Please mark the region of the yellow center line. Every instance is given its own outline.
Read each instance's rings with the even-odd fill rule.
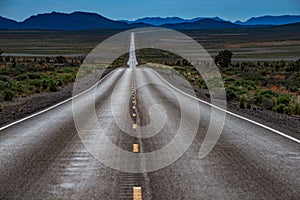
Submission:
[[[137,127],[137,124],[133,124],[132,127],[134,129],[138,128]]]
[[[134,153],[138,153],[139,151],[139,144],[133,144],[133,151]]]
[[[140,187],[133,187],[133,200],[142,200],[142,188]]]

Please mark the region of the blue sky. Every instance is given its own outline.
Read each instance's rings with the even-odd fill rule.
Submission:
[[[0,0],[0,16],[22,21],[26,18],[34,14],[43,13],[48,13],[54,11],[63,12],[84,11],[95,12],[112,19],[135,19],[147,16],[159,16],[163,17],[170,16],[178,16],[184,18],[191,18],[201,16],[209,17],[218,16],[233,21],[238,19],[245,20],[253,16],[270,15],[295,14],[300,14],[300,0],[215,0]]]

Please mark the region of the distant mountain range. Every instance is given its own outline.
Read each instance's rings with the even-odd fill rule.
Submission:
[[[238,21],[235,22],[235,24],[244,25],[282,25],[294,23],[300,22],[300,15],[284,15],[280,16],[267,16],[257,17],[253,17],[248,20],[244,22]]]
[[[138,19],[133,21],[125,20],[118,20],[121,22],[125,22],[129,24],[138,23],[143,23],[152,25],[156,26],[160,26],[166,24],[170,24],[185,23],[189,23],[194,22],[205,19],[212,19],[216,21],[226,21],[218,17],[211,17],[213,18],[205,17],[199,17],[191,19],[184,19],[177,17],[168,17],[164,18],[158,17],[146,17],[144,18]]]
[[[76,12],[69,14],[54,12],[46,14],[40,14],[32,16],[22,22],[17,22],[6,18],[0,17],[0,29],[36,29],[59,30],[75,30],[98,29],[122,29],[143,27],[148,26],[147,24],[139,23],[132,24],[130,25],[124,22],[120,22],[108,19],[96,13]]]
[[[232,22],[221,21],[217,21],[213,19],[203,19],[198,21],[192,22],[188,22],[172,24],[164,24],[160,26],[162,27],[171,29],[182,30],[187,30],[204,29],[215,29],[234,28],[240,28],[244,27],[244,26],[231,23]]]
[[[18,26],[18,22],[15,21],[10,19],[4,18],[0,16],[0,29],[14,29]]]
[[[0,29],[35,29],[58,30],[76,30],[99,29],[125,29],[154,26],[169,28],[179,30],[196,29],[241,28],[245,27],[279,25],[300,22],[300,16],[293,16],[289,15],[279,16],[272,16],[254,17],[244,22],[238,21],[234,23],[225,20],[218,17],[207,18],[205,17],[201,17],[190,19],[184,19],[177,17],[169,17],[165,18],[157,17],[149,17],[138,19],[133,21],[121,20],[116,21],[104,17],[96,13],[78,12],[74,12],[69,14],[54,12],[51,13],[34,15],[22,22],[18,22],[13,20],[2,17],[0,17]]]

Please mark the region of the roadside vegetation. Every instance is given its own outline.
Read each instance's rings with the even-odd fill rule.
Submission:
[[[11,101],[15,98],[29,96],[35,93],[48,92],[56,92],[62,87],[74,81],[81,62],[82,62],[80,58],[67,58],[62,56],[52,57],[39,58],[31,57],[8,57],[0,56],[0,103],[6,101]]]
[[[225,50],[220,52],[215,58],[215,62],[219,69],[223,78],[228,102],[237,103],[240,109],[267,110],[271,110],[278,113],[284,113],[290,115],[300,115],[300,59],[296,61],[279,61],[257,62],[232,62],[231,59],[233,55],[231,51]],[[147,49],[136,52],[138,53],[139,63],[155,62],[171,66],[188,80],[192,84],[201,89],[207,89],[205,82],[196,69],[185,60],[169,52],[150,49]],[[159,54],[162,56],[157,56]]]
[[[292,115],[299,115],[299,86],[300,82],[299,61],[278,61],[281,58],[298,58],[300,52],[299,48],[300,40],[300,25],[296,25],[276,27],[254,28],[211,30],[188,30],[183,32],[197,41],[213,56],[217,56],[221,48],[233,52],[232,58],[237,59],[242,59],[246,58],[254,62],[229,62],[227,66],[217,62],[225,84],[228,101],[242,109],[264,109]],[[50,55],[69,54],[73,56],[83,56],[90,52],[94,47],[104,40],[124,30],[119,30],[66,31],[16,30],[0,30],[0,37],[1,48],[8,54],[14,53],[30,55],[43,54],[51,58],[17,57],[0,56],[0,104],[18,97],[28,96],[34,93],[56,91],[73,80],[81,60],[67,57],[63,63]],[[205,82],[194,68],[185,60],[169,52],[162,51],[158,52],[150,49],[145,49],[137,52],[140,64],[150,62],[163,64],[171,66],[182,74],[193,84],[202,89],[206,88]],[[108,71],[126,65],[127,59],[126,55],[113,62]],[[255,62],[262,58],[267,58],[277,61]],[[140,40],[137,36],[137,45]]]
[[[233,55],[231,51],[226,50],[220,52],[215,58],[215,62],[219,69],[223,78],[227,96],[227,100],[238,105],[240,109],[267,110],[271,110],[278,113],[284,113],[290,115],[300,115],[300,59],[296,61],[249,62],[232,62],[231,59]],[[11,101],[15,98],[29,96],[35,93],[48,92],[55,92],[65,85],[75,81],[77,72],[82,61],[82,58],[67,58],[62,56],[38,58],[34,57],[16,57],[0,56],[0,111],[1,109],[1,103]],[[201,77],[197,70],[187,61],[169,52],[150,49],[137,50],[139,62],[140,64],[149,62],[165,64],[171,66],[181,74],[194,85],[201,89],[207,89],[205,82]],[[126,65],[128,54],[125,54],[118,59],[114,61],[110,67],[110,71],[117,67]]]
[[[296,61],[257,62],[239,62],[231,63],[228,67],[220,66],[219,68],[224,78],[225,86],[228,100],[235,101],[239,101],[240,108],[257,109],[265,109],[280,113],[284,113],[290,115],[300,115],[300,59]]]

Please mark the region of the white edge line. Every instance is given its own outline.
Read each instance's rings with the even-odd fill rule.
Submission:
[[[86,90],[80,93],[75,96],[70,97],[70,98],[58,103],[43,110],[28,116],[16,121],[6,125],[0,128],[0,132],[1,131],[19,123],[36,116],[40,114],[44,113],[48,111],[72,100],[84,94],[89,91],[95,87],[104,80],[116,70],[114,70],[112,71],[104,76],[104,77],[95,84]]]
[[[163,78],[154,70],[153,70],[156,75],[162,80],[174,89],[183,94],[189,97],[201,102],[217,109],[233,116],[244,120],[254,124],[261,127],[278,134],[299,144],[300,144],[300,140],[297,139],[280,131],[277,130],[265,125],[249,119],[245,117],[239,115],[231,112],[225,109],[218,107],[217,106],[200,99],[195,97],[180,90],[171,84]]]

